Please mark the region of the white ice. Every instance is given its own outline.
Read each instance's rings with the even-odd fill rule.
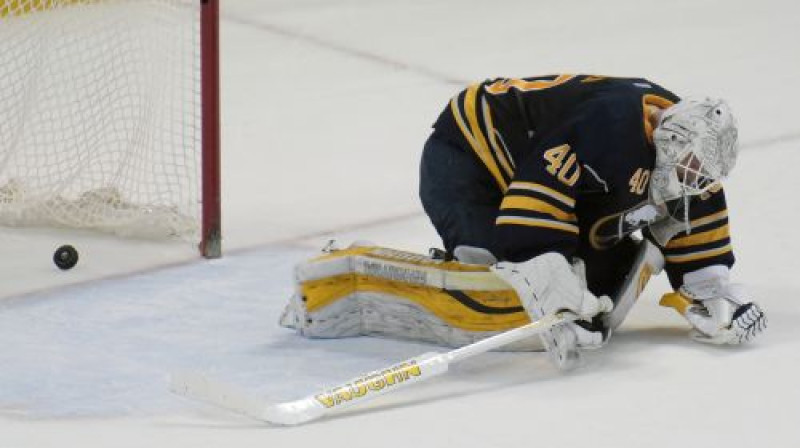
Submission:
[[[200,446],[461,447],[673,447],[677,446],[792,447],[800,446],[800,316],[796,229],[800,132],[796,102],[800,95],[800,5],[793,1],[632,1],[581,2],[414,0],[230,0],[223,2],[224,259],[204,262],[189,245],[129,242],[77,232],[0,229],[0,378],[0,447],[196,447]],[[770,329],[750,347],[710,348],[687,340],[687,324],[655,302],[668,287],[662,278],[652,283],[630,317],[608,346],[587,356],[585,367],[568,375],[557,372],[541,354],[487,354],[459,365],[449,375],[317,423],[295,428],[269,427],[169,394],[166,374],[181,369],[198,370],[272,400],[298,398],[363,372],[431,350],[431,346],[369,338],[328,341],[305,340],[276,324],[291,287],[291,265],[314,254],[329,239],[369,239],[390,247],[420,251],[438,243],[416,199],[417,162],[429,126],[451,95],[469,81],[497,76],[520,76],[558,72],[576,72],[647,77],[681,94],[711,94],[727,97],[739,117],[743,152],[727,189],[737,261],[735,279],[746,284],[770,316]],[[83,258],[75,269],[61,273],[49,262],[54,247],[67,241],[77,246]]]

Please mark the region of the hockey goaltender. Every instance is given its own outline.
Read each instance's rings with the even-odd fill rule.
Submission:
[[[737,345],[750,340],[766,328],[766,316],[743,288],[729,281],[734,262],[725,197],[721,182],[733,169],[738,151],[736,122],[726,101],[712,97],[682,98],[646,79],[564,74],[525,78],[499,78],[476,83],[455,95],[436,121],[423,150],[420,174],[420,196],[425,210],[442,239],[445,249],[426,256],[365,244],[330,251],[296,267],[296,291],[281,318],[281,324],[310,337],[332,338],[362,335],[375,335],[425,341],[459,347],[566,310],[577,319],[552,327],[536,341],[520,340],[507,349],[545,349],[562,370],[576,366],[581,350],[601,347],[625,318],[651,276],[665,270],[674,291],[664,294],[661,303],[677,310],[692,324],[691,338],[705,343]]]

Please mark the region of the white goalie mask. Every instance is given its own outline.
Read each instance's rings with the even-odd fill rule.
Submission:
[[[656,151],[656,160],[650,187],[651,198],[657,204],[683,198],[688,203],[688,198],[705,192],[727,176],[734,167],[738,151],[736,122],[727,103],[720,99],[703,97],[701,98],[686,98],[664,111],[653,134]]]

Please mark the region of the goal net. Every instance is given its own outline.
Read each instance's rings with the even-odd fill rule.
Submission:
[[[174,238],[198,242],[205,256],[219,256],[218,124],[217,5],[215,0],[0,0],[0,226],[51,226],[97,230],[135,238]]]

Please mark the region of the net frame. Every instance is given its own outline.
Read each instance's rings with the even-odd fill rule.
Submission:
[[[179,11],[191,14],[191,32],[196,34],[192,38],[192,55],[178,55],[177,59],[192,58],[197,67],[187,88],[199,92],[199,105],[194,105],[188,113],[193,115],[186,120],[192,123],[188,130],[178,126],[174,129],[170,129],[170,134],[189,133],[188,137],[171,135],[164,137],[169,144],[172,138],[191,140],[187,147],[193,145],[193,160],[187,170],[192,172],[188,181],[193,183],[189,188],[193,190],[187,197],[192,198],[196,197],[199,205],[188,205],[192,210],[193,229],[191,239],[195,241],[199,240],[199,248],[202,255],[213,259],[221,255],[221,202],[220,179],[220,133],[219,62],[219,0],[115,0],[0,0],[0,27],[6,26],[6,33],[16,31],[17,27],[34,23],[37,18],[49,14],[73,14],[86,11],[90,21],[97,18],[92,15],[103,7],[114,7],[124,5],[135,7],[152,5],[160,7],[165,6],[190,6],[187,11]],[[0,202],[26,198],[27,193],[22,182],[18,182],[14,179],[3,178],[3,172],[13,151],[19,150],[14,145],[14,139],[24,132],[20,131],[29,123],[46,123],[52,113],[55,117],[56,112],[45,108],[35,111],[36,116],[26,116],[30,111],[29,103],[36,101],[35,95],[46,95],[28,85],[21,88],[20,83],[14,84],[15,77],[0,78],[0,88],[8,92],[23,92],[33,98],[23,98],[22,103],[25,107],[18,111],[13,110],[2,116],[9,122],[14,122],[0,129],[0,178],[6,182],[0,186]],[[138,222],[138,227],[147,230],[154,218],[171,213],[170,206],[162,207],[159,198],[154,201],[154,205],[127,201],[115,188],[108,188],[101,182],[98,187],[79,195],[73,194],[68,198],[57,197],[44,199],[42,203],[49,206],[59,201],[70,202],[71,210],[79,210],[78,215],[85,210],[89,213],[98,207],[106,207],[114,210],[115,216],[132,215],[137,212],[144,212],[145,219]],[[101,120],[71,121],[67,120],[68,125],[57,131],[90,133],[98,131],[97,127],[114,126]],[[35,63],[42,61],[53,62],[45,56],[20,62],[14,59],[6,66],[15,66],[6,70],[20,69],[22,78],[30,74],[24,71],[42,69]],[[81,227],[81,216],[56,216],[51,212],[44,225],[53,224],[62,227]],[[92,46],[86,53],[100,52],[105,51],[103,40],[82,39],[81,30],[77,30],[73,35],[58,36],[62,40],[67,41],[71,39],[83,44],[88,40]],[[44,171],[45,167],[39,166],[49,162],[49,158],[58,158],[63,155],[56,152],[43,158],[35,159],[30,169],[32,178]],[[25,218],[30,218],[30,210],[16,210],[15,220],[19,221],[10,225],[43,225],[34,220],[32,224],[26,224]],[[0,59],[6,53],[15,51],[13,39],[8,39],[12,42],[0,43]],[[84,160],[66,162],[103,164],[105,160],[95,160],[90,153]],[[92,75],[102,76],[104,67],[100,66],[86,71]],[[59,51],[46,46],[35,47],[36,39],[30,39],[36,51]],[[181,230],[182,223],[170,217],[170,224]],[[175,168],[168,166],[154,168],[166,171],[182,169],[187,167]],[[65,102],[73,104],[82,98],[66,98]],[[156,111],[149,119],[156,120],[160,117],[160,111]],[[68,55],[73,58],[81,59],[83,52]],[[150,176],[147,166],[139,177]],[[109,102],[125,103],[118,98],[109,98]],[[152,95],[168,95],[172,92],[157,92]],[[68,97],[70,89],[64,89],[63,96]],[[34,131],[30,138],[35,141],[38,137]],[[78,60],[75,64],[87,64],[86,60]],[[22,45],[19,51],[30,50],[26,46]],[[151,65],[157,66],[161,61],[151,61]],[[138,55],[134,50],[129,58],[134,58]],[[29,145],[17,145],[27,151]],[[111,231],[128,237],[124,232],[117,231]],[[33,25],[32,32],[40,32]],[[52,28],[58,28],[58,21],[55,26],[49,23]],[[166,25],[156,22],[153,26]],[[40,82],[32,75],[33,82]],[[170,42],[165,42],[163,46],[169,46]],[[58,74],[58,67],[52,69]],[[94,82],[94,77],[86,82]],[[82,91],[77,86],[74,91]],[[155,58],[159,53],[154,50]],[[188,203],[190,199],[181,199]],[[7,85],[2,85],[5,78]],[[46,28],[43,33],[50,32]],[[0,71],[4,76],[8,73]],[[168,110],[164,115],[172,113]],[[160,18],[155,17],[154,23]],[[9,225],[4,219],[3,224]],[[9,20],[8,24],[2,22]],[[69,169],[58,168],[65,171]],[[75,130],[82,127],[88,128]]]

